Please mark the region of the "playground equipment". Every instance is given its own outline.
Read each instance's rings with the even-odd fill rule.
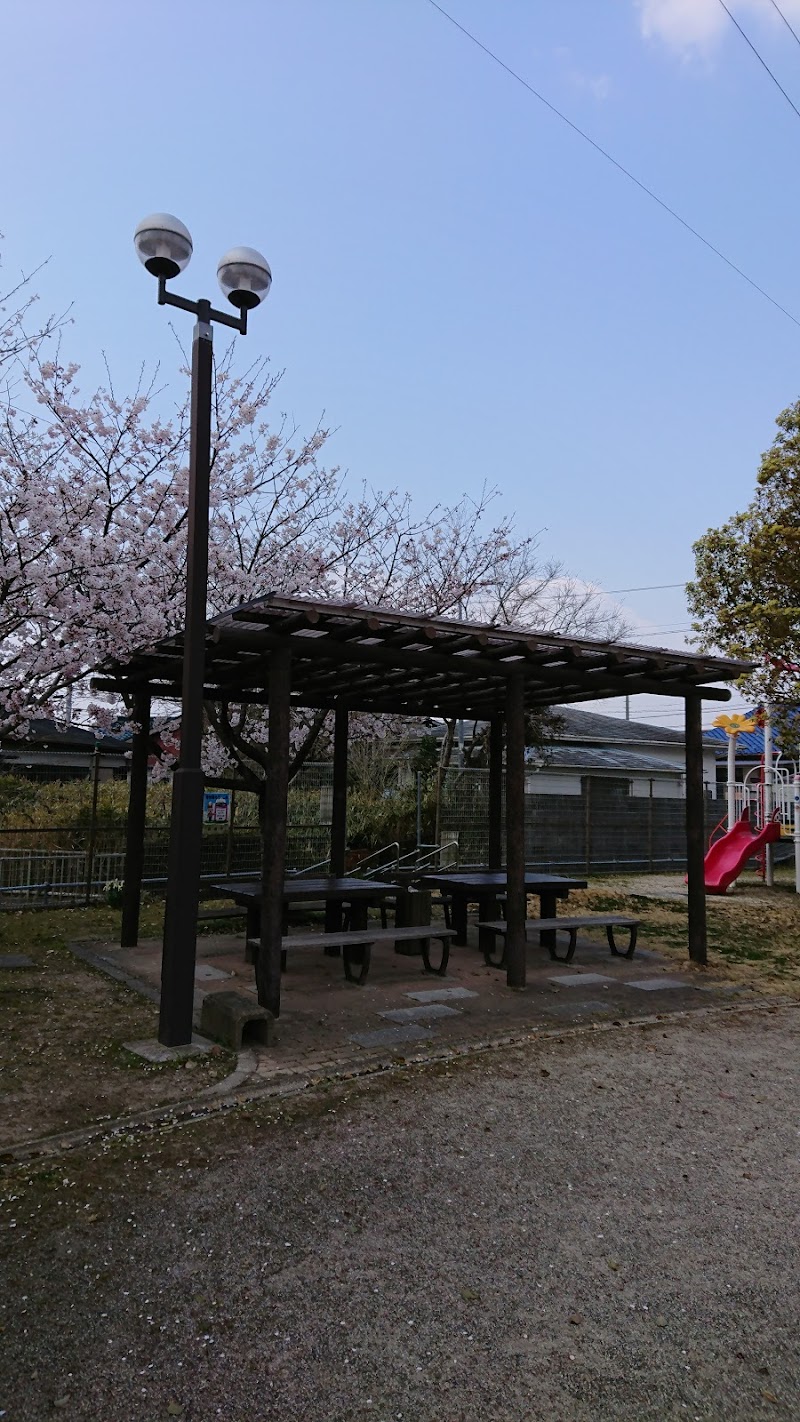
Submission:
[[[724,894],[742,871],[749,860],[760,853],[769,844],[781,839],[781,826],[777,819],[770,819],[760,829],[751,826],[749,809],[745,808],[733,827],[711,845],[705,857],[705,887],[708,894]]]
[[[771,718],[767,708],[749,717],[738,715],[717,717],[713,725],[723,727],[728,737],[727,796],[727,833],[715,842],[714,837],[721,829],[724,819],[713,831],[706,862],[706,890],[710,893],[724,893],[752,857],[759,856],[765,883],[771,887],[774,882],[774,845],[782,840],[794,839],[795,889],[800,894],[800,768],[775,751]],[[760,765],[753,766],[740,782],[736,782],[736,748],[739,733],[753,731],[758,725],[764,730],[764,748]]]

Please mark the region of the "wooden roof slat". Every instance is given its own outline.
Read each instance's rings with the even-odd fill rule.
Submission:
[[[271,651],[288,646],[293,654],[292,703],[324,707],[339,699],[364,710],[402,710],[410,714],[466,714],[469,708],[484,716],[503,710],[509,677],[522,676],[526,703],[530,708],[639,692],[685,696],[696,686],[711,697],[707,681],[736,679],[750,664],[697,654],[586,639],[444,618],[273,594],[223,614],[209,624],[206,651],[206,684],[209,697],[259,704],[266,698]],[[133,691],[149,685],[163,696],[179,693],[183,635],[178,634],[137,652],[124,664],[108,660],[100,670],[103,687]],[[727,699],[728,692],[713,692],[713,699]]]

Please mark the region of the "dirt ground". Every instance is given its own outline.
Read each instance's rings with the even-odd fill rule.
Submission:
[[[34,968],[0,970],[0,1075],[3,1085],[0,1107],[0,1146],[167,1103],[187,1099],[232,1071],[234,1058],[222,1049],[186,1064],[149,1064],[125,1051],[123,1042],[156,1037],[159,1011],[154,1003],[80,962],[65,949],[66,934],[118,923],[118,915],[103,910],[73,911],[45,913],[0,914],[0,954],[24,954],[33,960]]]
[[[726,898],[708,898],[710,969],[698,972],[687,961],[685,888],[681,875],[597,879],[589,891],[570,895],[570,910],[624,910],[642,917],[641,950],[631,964],[610,957],[600,935],[579,947],[573,967],[579,973],[599,973],[605,981],[582,992],[557,986],[551,978],[562,971],[535,947],[529,954],[529,992],[524,999],[507,991],[503,974],[485,967],[473,941],[471,950],[455,949],[447,979],[424,978],[418,960],[377,953],[366,988],[345,986],[337,960],[306,958],[288,973],[275,1051],[258,1067],[262,1076],[294,1070],[323,1073],[329,1064],[386,1053],[385,1047],[353,1044],[353,1033],[373,1034],[390,1023],[380,1014],[412,1011],[414,991],[461,985],[469,995],[452,1005],[452,1016],[422,1023],[423,1047],[522,1032],[558,1022],[603,1021],[643,1013],[656,1006],[656,994],[626,991],[623,980],[670,973],[689,985],[660,995],[657,1011],[683,1010],[725,984],[747,993],[800,995],[800,902],[788,879],[769,891],[753,875],[745,876]],[[0,953],[26,953],[35,961],[33,970],[0,970],[0,1065],[4,1087],[0,1104],[0,1150],[44,1136],[198,1097],[233,1071],[234,1058],[220,1050],[186,1064],[149,1064],[127,1052],[124,1043],[156,1036],[156,1005],[73,956],[66,945],[77,940],[129,968],[158,996],[161,903],[144,906],[142,953],[118,953],[119,913],[108,908],[0,915]],[[217,978],[198,982],[198,1007],[204,990],[232,987],[252,993],[252,971],[243,964],[239,935],[201,935],[197,966]]]
[[[0,1407],[7,1422],[37,1422],[55,1412],[74,1419],[183,1419],[417,1422],[569,1422],[790,1419],[800,1415],[800,1270],[798,1140],[800,1009],[763,1005],[633,1026],[579,1031],[441,1066],[406,1069],[326,1093],[239,1109],[206,1120],[106,1141],[52,1161],[8,1170],[2,1288],[3,1386]]]

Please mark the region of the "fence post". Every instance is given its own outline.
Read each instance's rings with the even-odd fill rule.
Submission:
[[[91,899],[97,826],[97,809],[100,760],[100,753],[99,746],[96,741],[93,757],[93,780],[91,814],[87,852],[85,905],[89,907],[91,903]]]
[[[648,868],[651,873],[653,870],[653,820],[654,816],[653,799],[653,779],[651,778],[649,782],[648,817]]]
[[[591,812],[592,808],[591,777],[587,775],[584,780],[584,848],[585,870],[586,875],[590,875],[592,850],[592,831]]]

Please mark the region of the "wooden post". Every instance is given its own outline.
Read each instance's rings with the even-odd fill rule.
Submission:
[[[333,787],[330,844],[330,871],[332,876],[339,878],[344,876],[346,864],[347,773],[349,714],[345,705],[337,704],[334,717],[333,768]],[[329,901],[325,907],[325,932],[337,932],[342,928],[342,906],[340,902]],[[326,949],[326,953],[339,956],[339,950]]]
[[[696,694],[685,698],[686,780],[686,827],[687,849],[689,957],[692,961],[702,964],[707,962],[706,909],[704,874],[705,834],[705,808],[704,801],[701,699]]]
[[[147,780],[147,766],[149,753],[151,708],[149,694],[142,694],[135,699],[134,716],[138,727],[133,736],[129,789],[129,799],[123,881],[121,934],[120,943],[122,947],[136,947],[138,940],[142,881],[144,865],[144,844],[146,820]]]
[[[503,723],[499,717],[493,717],[490,722],[489,747],[488,840],[488,867],[491,872],[500,872],[502,865],[502,824],[503,758]]]
[[[506,863],[507,871],[506,940],[507,984],[512,987],[524,987],[526,982],[526,945],[525,922],[527,914],[527,902],[525,888],[525,828],[524,824],[525,734],[524,681],[520,673],[509,677],[506,696]]]
[[[264,794],[264,825],[260,946],[256,963],[256,979],[259,1004],[267,1008],[277,1017],[280,1012],[281,982],[281,948],[287,828],[287,810],[290,734],[291,653],[287,646],[271,651],[269,666],[269,728],[268,763]]]
[[[502,806],[503,784],[503,723],[501,718],[493,717],[490,722],[489,750],[488,823],[488,867],[491,872],[500,872],[502,868]],[[495,898],[488,897],[480,903],[480,919],[495,920],[500,916],[500,908]],[[485,953],[492,953],[495,946],[495,935],[489,930],[479,929],[479,949]]]
[[[585,873],[588,879],[591,870],[592,854],[592,784],[591,777],[587,775],[584,780],[584,861]]]

